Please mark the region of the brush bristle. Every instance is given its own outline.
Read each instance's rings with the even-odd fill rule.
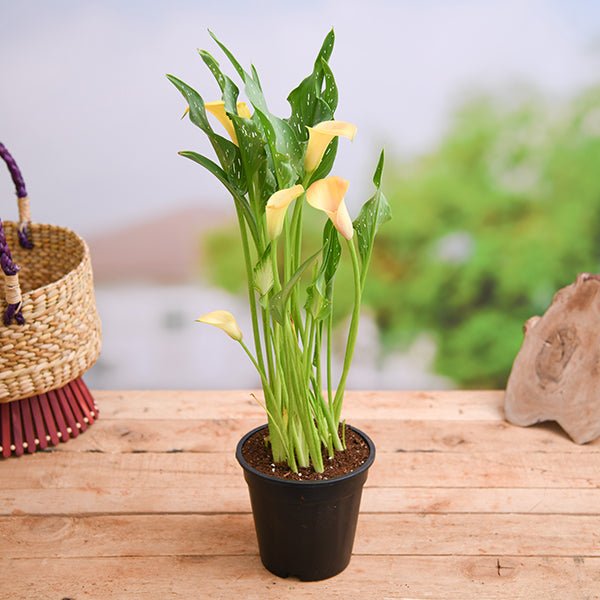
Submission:
[[[60,442],[65,442],[85,431],[98,417],[98,410],[92,395],[82,379],[79,377],[62,388],[42,394],[0,405],[0,456],[7,458],[12,455],[21,456],[26,452],[32,453],[39,449],[44,450],[50,445],[56,445]]]

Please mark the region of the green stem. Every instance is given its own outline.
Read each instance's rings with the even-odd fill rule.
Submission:
[[[347,241],[352,261],[354,284],[354,303],[347,341],[342,373],[338,385],[333,403],[334,411],[335,421],[339,422],[346,382],[353,356],[357,337],[360,316],[360,312],[362,293],[362,288],[359,261],[355,245],[352,239]]]
[[[333,404],[333,389],[332,366],[332,344],[333,322],[333,307],[327,319],[327,382],[328,402],[331,408]]]
[[[256,301],[253,285],[253,271],[246,227],[243,216],[238,208],[237,213],[243,249],[246,271],[248,291],[249,301],[251,311],[253,334],[258,364],[262,372],[264,372],[264,362],[261,344]]]
[[[310,463],[309,462],[309,457],[306,451],[306,445],[302,437],[302,430],[297,428],[294,420],[292,420],[290,424],[291,426],[291,437],[294,441],[294,445],[296,449],[296,453],[298,460],[299,465],[302,467],[308,467]]]
[[[281,361],[282,377],[284,383],[285,393],[287,400],[287,422],[288,436],[290,440],[295,440],[293,433],[294,429],[294,424],[299,412],[300,389],[297,382],[295,366],[297,363],[288,343],[288,337],[292,334],[287,332],[290,326],[286,323],[280,330],[280,344],[279,348]],[[291,451],[296,446],[295,442],[290,444]],[[304,450],[300,454],[305,455]],[[301,463],[300,455],[298,455]]]
[[[310,401],[307,396],[311,392],[308,388],[308,383],[305,379],[300,379],[301,373],[299,369],[302,365],[303,356],[298,345],[290,324],[286,323],[284,327],[287,333],[285,336],[287,343],[287,348],[290,359],[288,374],[291,378],[295,395],[293,401],[295,413],[299,418],[302,425],[304,440],[307,445],[309,453],[312,459],[313,466],[316,472],[323,472],[324,468],[321,452],[321,444],[310,409]]]
[[[305,377],[308,382],[311,370],[311,360],[313,357],[313,351],[316,329],[316,323],[310,314],[307,314],[306,329],[308,333],[307,337],[308,337],[307,343],[303,350],[303,360],[305,372]]]
[[[317,389],[320,396],[322,393],[322,371],[321,358],[322,338],[323,324],[321,320],[317,326],[316,339],[314,353],[314,362],[316,366],[316,377]]]
[[[279,274],[278,259],[278,255],[277,250],[278,240],[274,239],[271,243],[271,264],[273,275],[274,282],[273,283],[273,289],[276,294],[282,288]]]
[[[244,350],[250,359],[259,374],[264,389],[267,406],[271,405],[272,406],[275,402],[274,396],[267,379],[263,369],[262,369],[253,355],[243,340],[239,340],[240,345]]]
[[[290,240],[290,244],[292,248],[291,257],[291,273],[294,274],[299,267],[301,262],[302,248],[302,216],[305,196],[303,195],[296,199],[290,228],[291,232]],[[300,309],[298,288],[296,286],[292,291],[290,299],[290,313],[294,321],[295,329],[303,344],[306,345],[306,332],[303,325]]]
[[[271,441],[271,445],[274,459],[278,462],[286,457],[289,458],[290,452],[290,444],[283,430],[282,423],[278,423],[277,419],[280,415],[277,409],[277,402],[264,372],[251,352],[245,343],[240,338],[239,343],[253,364],[260,376],[265,396],[266,409],[269,420],[269,426],[274,425],[275,432],[270,429]],[[277,456],[285,453],[285,456]],[[273,437],[273,433],[278,434]]]
[[[273,333],[271,327],[270,311],[268,307],[262,309],[263,335],[267,360],[268,374],[271,385],[275,382],[276,375],[274,365],[272,342]]]
[[[291,278],[292,272],[291,256],[290,247],[290,220],[287,214],[284,223],[284,252],[283,256],[284,262],[284,280],[287,281]]]
[[[339,419],[335,419],[333,412],[333,408],[327,404],[323,401],[323,412],[325,416],[329,429],[332,441],[335,449],[340,451],[345,449],[345,444],[341,440],[339,436]]]
[[[364,289],[364,287],[369,268],[370,263],[373,250],[373,245],[371,244],[364,259],[362,263],[361,288],[361,293]]]

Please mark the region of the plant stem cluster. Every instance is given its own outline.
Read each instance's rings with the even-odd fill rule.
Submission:
[[[238,100],[239,89],[206,50],[199,53],[215,77],[222,93],[222,102],[205,103],[195,90],[174,76],[167,76],[187,100],[190,120],[207,135],[220,164],[191,150],[179,153],[208,169],[228,189],[235,203],[244,258],[254,341],[252,349],[247,346],[232,314],[217,310],[198,319],[221,328],[242,346],[261,378],[273,461],[287,463],[292,470],[312,466],[318,472],[324,472],[323,449],[328,457],[345,448],[340,423],[344,393],[357,338],[362,295],[376,232],[381,224],[390,218],[390,209],[380,189],[383,166],[383,152],[374,174],[375,195],[364,204],[357,219],[351,222],[343,199],[349,183],[337,177],[328,177],[335,159],[339,136],[353,138],[356,129],[353,125],[333,120],[339,94],[328,62],[334,43],[333,31],[327,34],[312,71],[288,97],[292,116],[283,120],[269,112],[255,66],[247,73],[224,45],[214,38],[240,76],[253,111]],[[335,276],[343,250],[341,237],[352,265],[354,284],[353,307],[340,379],[334,382],[332,368],[332,332]],[[329,216],[323,231],[322,246],[306,258],[303,254],[303,213],[306,202]],[[207,109],[219,119],[229,133],[230,140],[215,132],[206,116]]]

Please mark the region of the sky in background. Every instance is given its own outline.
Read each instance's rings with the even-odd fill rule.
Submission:
[[[315,2],[179,2],[125,1],[55,2],[0,0],[0,137],[22,165],[32,200],[34,220],[61,223],[87,235],[199,201],[211,207],[231,205],[226,193],[201,168],[177,156],[178,149],[209,150],[200,132],[187,121],[179,121],[185,103],[164,76],[168,71],[191,83],[208,100],[217,98],[217,87],[195,50],[200,47],[212,50],[225,66],[206,30],[211,27],[247,66],[251,60],[258,68],[272,111],[287,117],[286,95],[311,71],[314,57],[327,30],[334,25],[337,38],[332,64],[341,93],[337,117],[357,124],[360,132],[352,145],[343,140],[335,173],[350,178],[349,207],[358,207],[370,192],[368,182],[381,144],[392,155],[412,155],[426,150],[439,139],[453,107],[471,90],[502,90],[517,85],[533,85],[550,98],[559,98],[598,80],[600,48],[600,3],[592,1],[452,1],[388,2],[377,0]],[[0,216],[14,217],[8,176],[0,176],[4,192]]]

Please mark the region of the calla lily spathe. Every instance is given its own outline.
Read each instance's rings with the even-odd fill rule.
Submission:
[[[352,141],[356,135],[357,129],[352,123],[332,120],[322,122],[312,127],[308,127],[309,133],[309,139],[304,162],[305,170],[310,173],[318,167],[329,144],[336,137],[344,137]]]
[[[228,336],[241,343],[243,336],[235,318],[231,312],[224,310],[217,310],[205,314],[198,318],[197,321],[215,326],[225,332]]]
[[[274,240],[280,235],[282,231],[286,213],[288,206],[295,200],[305,192],[303,186],[298,184],[290,188],[280,190],[271,195],[266,205],[266,220],[268,236],[270,240]]]
[[[225,106],[223,101],[205,102],[205,109],[216,117],[224,127],[235,144],[239,145],[233,124],[225,110]],[[238,115],[243,118],[250,118],[251,114],[249,109],[245,102],[238,102],[237,107]]]
[[[333,224],[341,235],[348,240],[352,238],[354,233],[352,221],[344,201],[344,198],[349,186],[349,181],[336,176],[331,176],[326,178],[318,180],[309,187],[306,193],[307,200],[310,205],[325,212],[331,220]]]

